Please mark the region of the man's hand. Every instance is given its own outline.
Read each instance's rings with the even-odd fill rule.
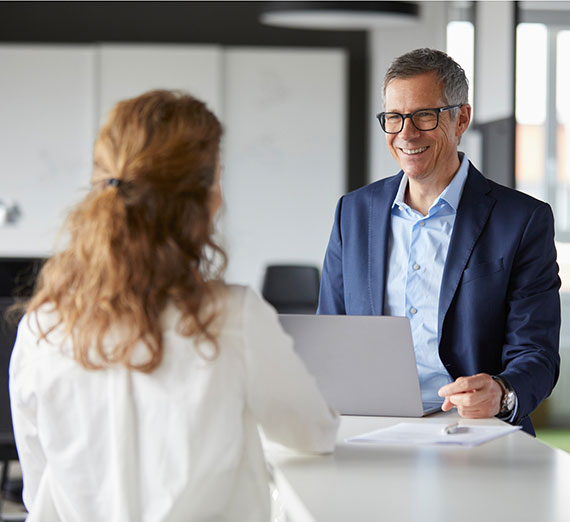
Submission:
[[[493,380],[491,376],[485,373],[481,373],[467,377],[460,377],[455,381],[439,389],[438,395],[445,398],[442,408],[443,411],[447,411],[456,406],[461,417],[468,418],[486,418],[495,416],[499,413],[501,406],[502,390],[499,384]]]

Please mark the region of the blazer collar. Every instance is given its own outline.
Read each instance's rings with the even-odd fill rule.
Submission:
[[[491,187],[489,183],[471,163],[458,209],[444,268],[439,300],[438,327],[438,335],[440,340],[444,320],[457,289],[464,270],[479,237],[489,217],[496,200],[490,195]]]

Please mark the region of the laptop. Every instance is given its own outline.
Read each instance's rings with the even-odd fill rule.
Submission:
[[[440,410],[442,401],[426,404],[422,402],[409,319],[404,317],[378,316],[280,314],[279,319],[285,331],[293,338],[295,350],[315,378],[320,389],[327,402],[343,415],[420,417]]]

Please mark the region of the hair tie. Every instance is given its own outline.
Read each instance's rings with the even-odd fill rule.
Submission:
[[[112,187],[119,188],[123,183],[123,181],[119,179],[115,178],[110,178],[105,180],[104,181],[105,185],[110,186],[114,186]]]

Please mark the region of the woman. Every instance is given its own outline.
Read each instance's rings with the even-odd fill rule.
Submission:
[[[216,259],[225,259],[212,237],[212,222],[221,201],[219,155],[221,125],[204,104],[188,95],[167,91],[153,91],[117,104],[95,142],[92,190],[69,216],[70,245],[46,263],[19,329],[9,371],[14,428],[24,479],[24,501],[30,513],[28,521],[121,521],[269,521],[268,483],[257,423],[271,439],[302,451],[332,452],[339,417],[326,406],[313,381],[292,350],[290,339],[282,332],[273,310],[249,289],[222,284]]]

